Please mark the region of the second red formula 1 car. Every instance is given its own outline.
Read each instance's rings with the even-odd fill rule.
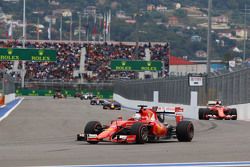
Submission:
[[[139,111],[127,120],[122,120],[122,118],[118,118],[117,120],[111,121],[111,124],[103,126],[100,122],[96,121],[91,121],[86,124],[84,131],[84,133],[77,135],[77,140],[84,140],[91,144],[97,144],[98,142],[107,141],[118,143],[132,143],[143,144],[149,142],[157,141],[161,139],[169,139],[173,137],[177,137],[178,141],[185,142],[189,142],[193,139],[194,133],[194,127],[192,121],[185,121],[177,119],[177,126],[172,126],[168,124],[163,123],[165,118],[164,115],[169,112],[156,112],[156,109],[144,108],[145,106],[141,105]],[[176,112],[178,109],[176,107]]]
[[[200,108],[199,111],[199,119],[202,120],[209,120],[210,118],[222,120],[222,119],[227,120],[237,120],[237,110],[234,108],[229,108],[225,106],[223,106],[221,101],[219,100],[215,101],[209,101],[207,105],[207,108]]]

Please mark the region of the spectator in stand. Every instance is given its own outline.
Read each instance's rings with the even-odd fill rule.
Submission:
[[[99,44],[94,44],[90,43],[86,44],[72,43],[46,43],[48,42],[35,43],[27,42],[26,45],[27,48],[42,48],[53,49],[57,50],[57,62],[26,62],[26,79],[31,80],[37,79],[38,80],[57,79],[61,79],[65,81],[75,81],[79,80],[79,77],[74,77],[73,74],[74,70],[79,70],[80,64],[81,48],[86,47],[87,52],[86,56],[85,65],[85,71],[91,71],[92,75],[85,74],[84,77],[87,81],[95,81],[112,80],[117,78],[124,77],[134,79],[138,78],[136,72],[128,71],[127,72],[111,71],[109,65],[111,61],[116,59],[133,60],[142,60],[145,56],[144,52],[146,47],[149,47],[151,54],[151,60],[166,60],[167,47],[159,44],[152,46],[151,44],[142,46],[138,46],[138,48],[134,45],[126,45],[121,43],[117,44],[109,44],[105,43]],[[17,41],[10,41],[6,42],[0,42],[0,47],[9,47],[18,48],[23,47],[21,43]],[[13,62],[5,61],[0,62],[0,69],[12,69],[13,65]],[[21,63],[19,63],[19,68],[21,68]]]

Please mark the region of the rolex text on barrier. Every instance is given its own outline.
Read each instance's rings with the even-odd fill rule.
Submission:
[[[0,48],[0,61],[15,61],[19,60],[34,61],[48,61],[46,62],[56,61],[56,54],[57,56],[56,50],[46,49],[31,49],[13,48]]]
[[[112,70],[123,71],[161,71],[163,67],[163,65],[161,61],[136,61],[118,60],[114,60],[112,61],[111,62],[111,68]]]

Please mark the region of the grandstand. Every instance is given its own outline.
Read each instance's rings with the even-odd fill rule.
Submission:
[[[109,65],[111,60],[121,59],[124,60],[145,60],[146,58],[145,49],[148,48],[150,50],[151,56],[150,60],[163,60],[167,62],[167,45],[157,44],[153,45],[149,43],[137,46],[135,45],[120,43],[75,43],[53,42],[54,43],[44,42],[27,42],[26,45],[27,48],[46,48],[53,49],[57,50],[57,62],[26,62],[26,70],[27,70],[25,78],[26,81],[40,80],[54,80],[59,79],[65,82],[71,82],[69,81],[80,82],[80,75],[74,72],[80,69],[80,65],[81,49],[85,47],[87,51],[85,59],[84,73],[83,78],[85,82],[93,82],[108,81],[113,80],[117,78],[122,78],[126,77],[130,79],[138,79],[138,73],[133,71],[112,71]],[[18,48],[22,46],[21,42],[15,41],[3,41],[0,43],[0,47],[11,47]],[[0,69],[5,69],[12,70],[14,66],[18,66],[19,70],[21,67],[21,63],[14,65],[14,62],[5,61],[0,64]],[[20,81],[20,74],[14,71],[12,74],[16,81]],[[158,75],[160,78],[162,75],[162,71]],[[165,69],[167,65],[169,64],[165,64]]]

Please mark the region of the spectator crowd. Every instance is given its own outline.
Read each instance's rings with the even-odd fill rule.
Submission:
[[[59,79],[65,81],[76,81],[80,79],[80,75],[75,75],[73,71],[79,70],[80,66],[81,48],[85,47],[87,52],[86,54],[84,72],[83,79],[87,81],[98,81],[113,80],[117,78],[126,77],[130,79],[134,79],[138,78],[137,72],[129,71],[111,71],[110,64],[111,60],[119,59],[126,60],[142,60],[146,57],[145,49],[149,47],[151,60],[159,60],[165,62],[165,69],[168,64],[168,59],[167,55],[168,47],[167,45],[159,45],[161,44],[151,45],[150,43],[143,45],[129,45],[121,43],[115,43],[111,44],[103,43],[58,43],[38,42],[40,43],[32,42],[26,42],[26,48],[36,48],[55,49],[57,52],[57,57],[56,62],[40,62],[26,61],[25,64],[26,71],[25,80],[42,80]],[[0,44],[0,48],[5,48],[9,47],[16,48],[22,48],[22,43],[15,41],[2,42]],[[0,66],[0,70],[12,70],[15,62],[7,61],[1,61]],[[13,75],[16,79],[20,78],[20,74],[14,73],[13,71]],[[20,61],[17,65],[20,70],[22,65]]]

